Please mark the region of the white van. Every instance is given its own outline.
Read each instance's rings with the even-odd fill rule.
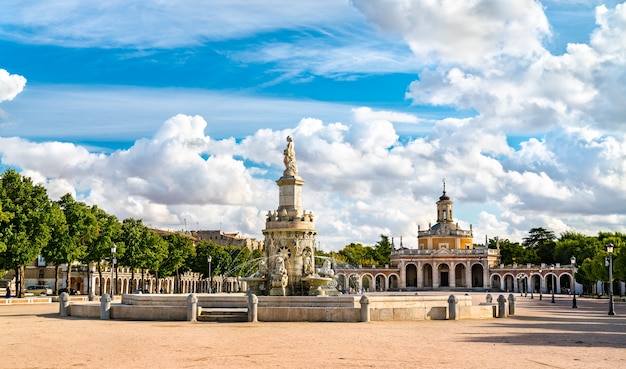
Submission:
[[[52,295],[53,291],[52,290],[49,286],[39,285],[35,285],[37,286],[29,286],[25,289],[27,294],[40,295]]]

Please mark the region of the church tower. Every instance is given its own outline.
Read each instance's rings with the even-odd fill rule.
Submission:
[[[445,182],[444,180],[443,185],[443,193],[440,197],[437,203],[437,213],[438,211],[437,220],[437,224],[446,223],[453,223],[453,219],[452,214],[453,203],[450,199],[450,197],[446,195]]]
[[[473,232],[470,224],[470,230],[462,230],[457,223],[454,222],[453,213],[453,202],[446,193],[445,180],[443,181],[443,192],[436,204],[437,208],[437,220],[435,225],[430,225],[428,230],[424,231],[418,230],[418,247],[425,250],[456,249],[462,249],[466,250],[473,249]]]

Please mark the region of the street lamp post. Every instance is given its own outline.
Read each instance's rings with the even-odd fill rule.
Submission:
[[[528,276],[525,276],[524,281],[525,281],[523,286],[524,288],[524,297],[527,297],[528,293],[528,287],[529,281]]]
[[[111,294],[111,298],[113,298],[114,294],[114,290],[113,285],[115,276],[114,275],[114,267],[117,260],[116,259],[116,245],[113,243],[110,250],[111,250],[112,257],[111,262],[112,260],[111,267],[111,284],[110,288]]]
[[[614,248],[614,246],[611,242],[606,245],[606,249],[609,255],[609,308],[608,315],[615,315],[614,310],[613,296],[612,269],[613,269],[612,264],[612,256]]]
[[[542,282],[543,278],[542,271],[541,269],[539,270],[540,276],[539,275],[540,280],[539,295],[539,300],[542,301]]]
[[[94,296],[93,275],[95,272],[95,265],[92,265],[88,264],[88,297],[89,301],[93,301],[94,300]]]
[[[209,256],[207,256],[208,270],[209,282],[208,293],[211,293],[212,287],[212,283],[211,266],[212,258],[209,254]]]
[[[577,308],[576,294],[575,277],[575,272],[576,258],[575,256],[571,256],[570,261],[571,261],[572,269],[572,296],[573,294],[572,303],[572,308]]]
[[[551,269],[553,274],[552,277],[552,294],[551,303],[555,303],[555,295],[554,297],[555,291],[556,277],[554,273],[554,265],[551,265],[550,269]]]

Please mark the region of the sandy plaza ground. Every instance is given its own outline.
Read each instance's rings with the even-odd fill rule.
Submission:
[[[517,295],[517,315],[504,319],[479,320],[348,323],[233,323],[147,322],[87,319],[59,316],[57,303],[37,305],[0,305],[0,328],[3,352],[0,356],[0,368],[626,368],[626,303],[615,303],[616,316],[608,316],[608,300],[578,298],[578,309],[573,309],[571,296],[556,296],[556,303],[552,303],[549,294],[541,300]],[[475,294],[474,300],[484,299],[484,294]]]

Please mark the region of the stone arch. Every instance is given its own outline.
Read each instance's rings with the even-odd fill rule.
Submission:
[[[347,290],[350,292],[354,292],[358,291],[361,287],[360,282],[361,282],[358,274],[353,273],[349,275],[348,279],[348,283]]]
[[[361,281],[362,291],[365,292],[371,292],[375,290],[373,281],[374,279],[372,275],[370,274],[365,274],[361,276]]]
[[[439,286],[442,287],[449,287],[450,285],[450,269],[448,264],[446,263],[442,263],[438,265],[437,269],[439,280]]]
[[[410,263],[406,265],[405,269],[405,273],[406,277],[405,284],[407,288],[417,288],[417,267],[414,263]]]
[[[484,287],[484,282],[483,277],[484,273],[484,269],[483,265],[479,263],[475,263],[472,267],[471,272],[471,286],[474,287]]]
[[[423,287],[433,287],[433,279],[434,281],[433,274],[433,268],[431,264],[427,263],[425,264],[424,264],[422,273],[423,275]]]
[[[549,272],[544,276],[545,280],[546,290],[547,293],[552,293],[554,290],[554,293],[558,293],[558,278],[555,273],[551,272]]]
[[[336,275],[337,285],[338,290],[342,291],[343,292],[347,290],[347,286],[346,279],[347,281],[345,274],[341,273]]]
[[[506,292],[513,292],[515,287],[515,277],[511,274],[510,273],[506,273],[503,277],[503,290]]]
[[[455,272],[455,286],[458,287],[465,287],[467,286],[466,281],[466,269],[465,264],[461,263],[457,263],[454,268]]]
[[[382,274],[377,274],[375,277],[375,281],[374,288],[375,286],[375,291],[385,291],[387,288],[386,280],[386,276]]]
[[[490,288],[500,290],[501,288],[502,283],[501,276],[498,274],[493,274],[490,279]]]
[[[389,276],[389,289],[397,290],[399,287],[399,277],[397,274],[393,274]]]
[[[528,275],[524,272],[520,273],[519,272],[516,276],[517,285],[517,289],[515,292],[523,293],[527,293],[528,291],[529,280]]]
[[[530,279],[531,293],[536,293],[540,292],[541,288],[541,278],[542,278],[540,274],[532,273],[531,274]]]
[[[559,283],[560,289],[559,293],[562,293],[571,294],[571,292],[574,288],[574,284],[573,277],[571,274],[567,273],[562,273],[559,277]]]

